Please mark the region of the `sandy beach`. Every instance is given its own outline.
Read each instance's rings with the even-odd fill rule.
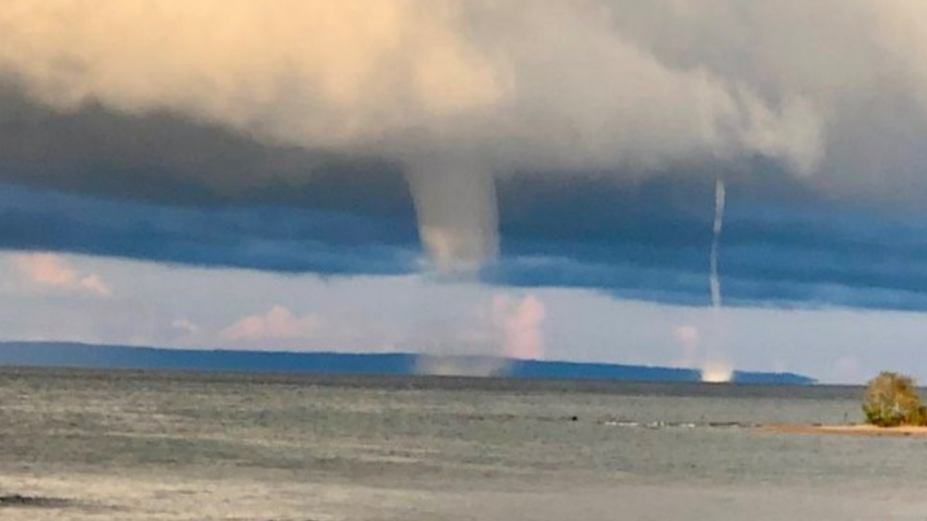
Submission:
[[[788,424],[776,424],[757,427],[758,431],[780,433],[849,435],[856,436],[889,437],[927,437],[927,427],[919,426],[880,427],[868,424],[834,425]]]

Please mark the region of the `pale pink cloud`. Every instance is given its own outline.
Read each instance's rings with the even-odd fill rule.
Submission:
[[[521,359],[543,359],[545,354],[544,341],[541,325],[546,315],[544,304],[532,294],[519,301],[502,295],[496,295],[492,301],[492,310],[494,322],[502,330],[504,355],[509,357]]]
[[[78,290],[101,296],[108,296],[112,293],[109,287],[100,276],[94,273],[83,274],[74,269],[62,256],[48,253],[36,253],[34,254],[19,254],[14,257],[13,262],[17,271],[32,283],[42,286],[71,290]]]
[[[252,315],[243,318],[223,330],[220,334],[224,340],[234,341],[272,339],[297,339],[311,337],[318,331],[321,321],[316,315],[294,316],[286,307],[275,305],[266,313],[262,315]]]
[[[698,328],[693,325],[681,325],[674,328],[673,332],[673,336],[681,349],[682,353],[679,359],[673,361],[673,365],[680,367],[693,367],[698,365],[699,347],[701,340],[701,334]]]

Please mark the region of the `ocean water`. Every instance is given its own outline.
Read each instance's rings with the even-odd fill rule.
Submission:
[[[880,438],[759,432],[751,426],[773,423],[858,422],[861,388],[809,387],[803,388],[511,381],[445,378],[331,378],[0,369],[0,518],[15,520],[55,519],[184,520],[590,520],[927,520],[927,440],[920,438]]]

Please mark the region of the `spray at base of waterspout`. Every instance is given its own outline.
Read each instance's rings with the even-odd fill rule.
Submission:
[[[704,365],[701,370],[701,381],[707,383],[728,383],[733,381],[734,374],[734,370],[731,364],[723,362],[711,362]]]

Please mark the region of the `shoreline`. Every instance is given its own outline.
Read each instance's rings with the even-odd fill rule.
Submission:
[[[927,437],[927,426],[913,426],[883,427],[867,424],[829,425],[797,424],[773,424],[755,427],[757,431],[772,433],[797,434],[817,434],[863,436],[880,437]]]

